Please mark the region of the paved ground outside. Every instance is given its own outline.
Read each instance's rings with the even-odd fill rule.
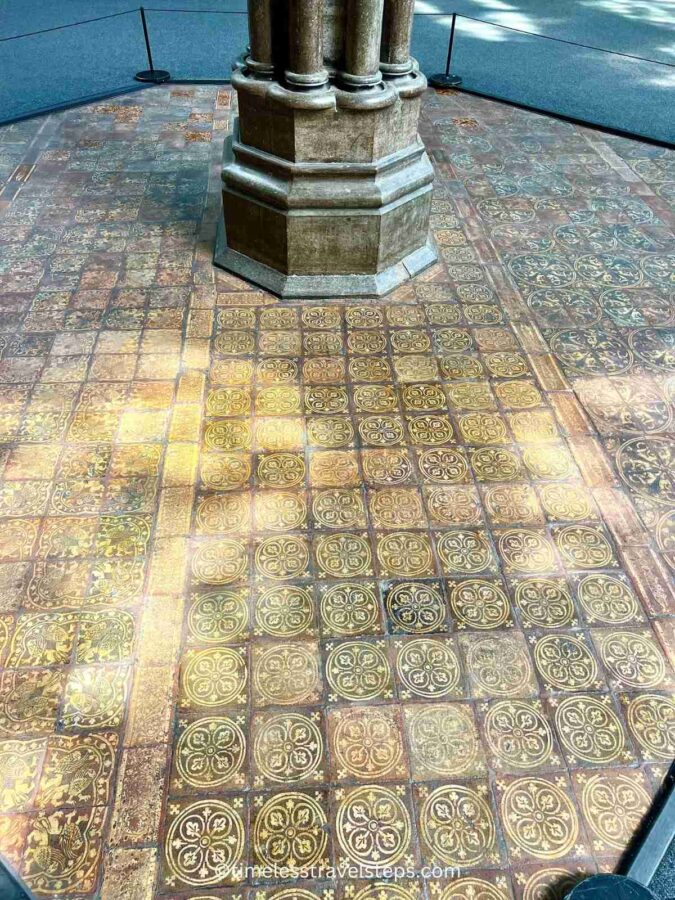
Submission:
[[[578,876],[615,867],[675,754],[675,706],[673,699],[675,520],[673,233],[673,157],[664,151],[457,93],[427,94],[421,128],[438,172],[432,224],[442,259],[437,266],[381,302],[284,304],[211,267],[221,150],[231,117],[229,89],[164,87],[1,130],[0,215],[0,848],[38,896],[74,898],[282,898],[555,900]],[[396,883],[378,883],[395,865],[406,872]],[[308,869],[306,882],[285,879],[294,866]]]
[[[547,110],[675,143],[675,129],[669,99],[675,86],[675,17],[670,0],[560,0],[556,4],[539,0],[438,0],[417,0],[417,13],[455,12],[526,31],[612,50],[671,65],[664,66],[577,48],[465,20],[458,22],[454,66],[468,88]],[[58,103],[133,86],[133,73],[147,66],[139,14],[133,14],[4,44],[0,56],[0,109],[4,119]],[[148,19],[156,66],[170,70],[175,78],[228,79],[232,61],[240,55],[247,43],[245,0],[148,0]],[[4,0],[0,22],[0,38],[135,8],[131,0],[62,0],[59,4]],[[418,15],[412,48],[425,74],[441,71],[445,67],[450,17]],[[240,13],[225,16],[223,11]]]

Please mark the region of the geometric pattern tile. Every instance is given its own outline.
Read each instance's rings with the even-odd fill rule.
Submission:
[[[38,896],[116,900],[211,898],[405,900],[437,895],[444,900],[551,900],[588,872],[613,870],[675,754],[675,597],[673,163],[668,151],[454,92],[428,93],[420,127],[437,172],[431,222],[440,257],[438,264],[381,301],[323,300],[286,304],[211,266],[211,244],[219,211],[219,159],[232,114],[229,88],[169,86],[0,130],[0,849]]]

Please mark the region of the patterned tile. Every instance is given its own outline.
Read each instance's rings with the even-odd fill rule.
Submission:
[[[272,900],[414,900],[427,895],[447,900],[555,900],[585,873],[614,868],[675,753],[673,686],[673,445],[672,163],[668,152],[453,92],[426,95],[420,129],[438,170],[431,218],[441,262],[382,301],[283,303],[212,267],[209,251],[218,202],[217,169],[232,110],[229,89],[173,86],[62,113],[45,120],[38,159],[28,158],[35,123],[2,130],[0,179],[25,160],[32,173],[0,209],[0,849],[38,895],[118,900],[123,882],[137,899],[202,897]],[[461,868],[461,877],[423,876],[432,865]],[[385,866],[405,868],[405,879],[391,880]]]

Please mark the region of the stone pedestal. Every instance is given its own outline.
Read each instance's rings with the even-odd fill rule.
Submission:
[[[249,0],[250,52],[236,67],[231,81],[238,92],[239,115],[226,148],[222,175],[224,216],[217,239],[214,263],[286,298],[375,295],[388,292],[435,261],[436,254],[428,239],[433,170],[417,132],[420,98],[427,84],[409,53],[413,0]]]

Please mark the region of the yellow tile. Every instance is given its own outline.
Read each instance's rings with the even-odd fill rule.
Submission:
[[[183,364],[186,368],[202,370],[208,368],[210,363],[210,344],[209,340],[200,338],[188,338],[183,349]]]
[[[182,374],[179,380],[177,396],[177,402],[181,404],[186,403],[200,403],[202,399],[205,385],[205,375],[200,372],[194,371]]]
[[[194,483],[196,476],[199,448],[198,444],[180,443],[171,445],[167,448],[163,471],[163,485],[167,487],[183,485],[190,485]]]
[[[181,592],[183,587],[185,567],[187,558],[187,539],[176,537],[157,540],[151,561],[150,568],[149,591],[153,594],[165,595],[170,594],[175,595]]]
[[[100,896],[100,900],[152,900],[157,867],[157,850],[153,848],[141,848],[139,849],[119,849],[113,850],[105,856],[103,878]]]
[[[177,657],[181,637],[184,601],[179,597],[145,597],[137,652],[138,664],[142,666],[165,665]]]
[[[188,534],[190,529],[191,514],[194,497],[194,489],[188,485],[165,488],[160,495],[156,526],[156,532],[158,536],[165,537]]]
[[[175,407],[172,417],[169,434],[169,441],[198,441],[199,439],[201,420],[201,405],[197,404],[191,404],[189,405],[182,405]]]
[[[187,330],[188,338],[206,338],[210,337],[213,326],[213,311],[204,309],[193,309],[189,315]]]
[[[159,744],[168,740],[172,722],[174,685],[178,666],[168,665],[145,667],[139,666],[136,671],[130,705],[128,722],[125,737],[125,744],[131,747],[135,746]]]
[[[176,377],[180,366],[180,354],[171,351],[162,353],[148,353],[142,354],[139,358],[137,373],[137,377],[151,379],[170,379]]]
[[[155,839],[158,831],[162,802],[162,788],[167,769],[167,745],[162,745],[151,748],[136,748],[125,751],[122,757],[117,783],[117,792],[114,804],[110,841],[113,846],[149,842]]]
[[[132,411],[123,413],[121,420],[119,432],[119,440],[126,443],[132,443],[161,440],[164,436],[167,422],[167,411],[146,411],[140,412]]]

